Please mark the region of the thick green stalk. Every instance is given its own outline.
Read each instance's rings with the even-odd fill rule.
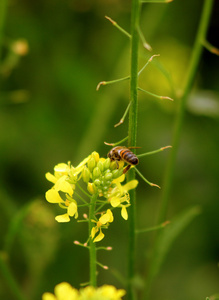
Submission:
[[[89,245],[90,263],[90,285],[96,287],[96,246],[91,237],[90,239]],[[91,231],[94,226],[94,223],[91,221],[95,219],[95,213],[96,199],[96,195],[93,195],[91,199],[91,204],[89,210],[89,236],[91,235]]]
[[[174,171],[179,145],[180,138],[182,130],[183,120],[187,98],[192,88],[193,84],[197,71],[198,66],[201,56],[203,48],[203,42],[205,39],[213,5],[213,0],[205,0],[201,17],[191,57],[185,82],[184,89],[182,95],[179,100],[179,109],[176,118],[172,144],[173,148],[170,154],[164,179],[162,199],[161,200],[161,205],[158,220],[158,224],[165,221],[172,187],[173,181]],[[154,278],[158,272],[160,267],[159,256],[160,240],[161,242],[162,231],[157,234],[157,235],[152,259],[146,286],[145,300],[148,297],[152,282]]]
[[[140,9],[140,4],[139,0],[132,0],[131,33],[131,65],[130,88],[130,99],[131,103],[129,113],[129,124],[128,137],[129,135],[128,144],[130,146],[136,146],[137,134],[137,122],[138,100],[137,90],[138,84],[138,54],[139,36],[138,32]],[[128,296],[129,300],[134,299],[133,282],[135,271],[135,251],[136,237],[135,233],[136,225],[136,195],[134,190],[130,190],[130,199],[131,203],[129,215],[129,242],[128,265]],[[134,168],[129,171],[127,176],[129,181],[135,179],[135,172]]]

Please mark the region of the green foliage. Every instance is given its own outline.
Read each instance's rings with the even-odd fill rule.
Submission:
[[[173,220],[171,220],[170,224],[163,229],[159,234],[159,246],[158,251],[156,254],[156,258],[157,256],[156,262],[153,267],[153,276],[155,276],[159,271],[166,257],[176,238],[179,238],[180,235],[190,223],[200,212],[200,208],[198,207],[191,207],[193,208],[186,209],[186,211],[180,213],[180,215],[176,216],[175,216]]]
[[[95,149],[105,158],[110,147],[104,145],[102,141],[118,141],[127,135],[127,120],[115,130],[113,125],[119,122],[129,103],[128,81],[102,87],[97,93],[96,86],[102,79],[107,81],[128,76],[130,72],[129,57],[131,41],[104,19],[105,13],[116,20],[126,32],[130,32],[130,6],[119,1],[48,1],[10,1],[2,0],[0,6],[0,40],[1,46],[0,89],[0,227],[1,267],[0,282],[0,298],[7,300],[17,299],[15,295],[26,295],[28,299],[40,299],[44,291],[52,291],[58,282],[71,280],[71,284],[78,288],[80,283],[87,281],[88,261],[87,250],[72,244],[79,233],[84,241],[87,237],[86,224],[70,226],[56,224],[54,218],[60,212],[45,201],[44,195],[49,186],[43,175],[58,162],[71,161],[74,166]],[[218,291],[218,211],[219,145],[217,140],[219,111],[218,106],[218,57],[204,50],[192,92],[188,98],[173,180],[173,189],[169,198],[170,204],[165,219],[173,221],[165,228],[160,230],[162,241],[161,256],[156,268],[160,267],[160,274],[152,287],[153,299],[204,299]],[[171,144],[173,122],[179,105],[177,98],[183,87],[203,2],[199,1],[178,1],[167,4],[142,3],[141,29],[147,41],[159,57],[153,60],[139,76],[139,87],[156,95],[164,95],[173,98],[174,102],[158,99],[139,91],[139,103],[137,145],[143,149],[137,153],[147,152]],[[139,178],[136,208],[138,228],[157,226],[157,212],[159,208],[159,198],[164,188],[162,181],[168,154],[168,150],[157,155],[141,157],[138,169],[148,178],[161,186],[161,190],[151,188]],[[121,285],[113,274],[123,273],[126,267],[127,241],[127,226],[118,218],[112,226],[117,234],[104,240],[104,246],[114,245],[111,254],[100,253],[100,259],[111,266],[110,271],[100,270],[100,284]],[[141,278],[149,266],[150,247],[154,232],[148,232],[138,236],[137,264]],[[208,32],[208,43],[202,41],[210,51],[212,43],[217,47],[218,18],[216,13],[218,6],[216,0]],[[139,71],[153,54],[147,52],[140,41]],[[194,220],[197,205],[201,207],[202,214]],[[24,45],[23,52],[17,51],[16,45]],[[8,285],[8,280],[14,287],[13,291]],[[14,277],[6,279],[3,273]],[[186,211],[181,216],[179,211]],[[179,214],[178,220],[173,217]]]

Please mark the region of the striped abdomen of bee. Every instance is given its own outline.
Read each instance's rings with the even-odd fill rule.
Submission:
[[[131,165],[136,165],[139,163],[139,159],[138,158],[131,150],[124,146],[118,146],[113,148],[112,148],[108,154],[108,156],[111,160],[112,161],[121,161],[121,160],[127,163],[129,165],[124,169],[123,173],[125,173],[130,169]]]

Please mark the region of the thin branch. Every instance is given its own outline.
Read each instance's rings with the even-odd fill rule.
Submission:
[[[150,95],[154,97],[162,100],[166,99],[171,101],[175,101],[173,99],[167,96],[160,96],[153,93],[147,91],[139,87],[138,86],[138,90],[139,90]]]

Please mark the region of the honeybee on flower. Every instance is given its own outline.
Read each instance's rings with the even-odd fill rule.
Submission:
[[[102,214],[99,220],[94,214],[92,222],[97,224],[92,227],[90,235],[94,242],[98,242],[104,238],[104,235],[101,229],[106,229],[114,220],[112,212],[113,208],[121,208],[121,215],[126,221],[128,217],[127,207],[130,206],[128,191],[136,187],[139,181],[133,180],[124,185],[120,184],[125,180],[125,173],[123,167],[124,162],[119,162],[119,164],[109,158],[100,158],[98,152],[93,152],[80,163],[77,167],[73,167],[69,161],[67,164],[61,163],[54,167],[54,174],[46,173],[46,178],[53,184],[52,188],[47,191],[45,196],[47,201],[50,203],[56,203],[66,212],[55,217],[56,222],[69,222],[71,217],[78,218],[79,214],[78,209],[82,206],[89,207],[89,201],[83,199],[84,195],[90,198],[90,202],[95,196],[95,215],[101,207]],[[86,192],[79,183],[79,181],[83,181],[86,186],[87,190]],[[104,208],[110,204],[111,208]],[[83,200],[83,204],[79,203]],[[83,195],[80,195],[81,190]]]

